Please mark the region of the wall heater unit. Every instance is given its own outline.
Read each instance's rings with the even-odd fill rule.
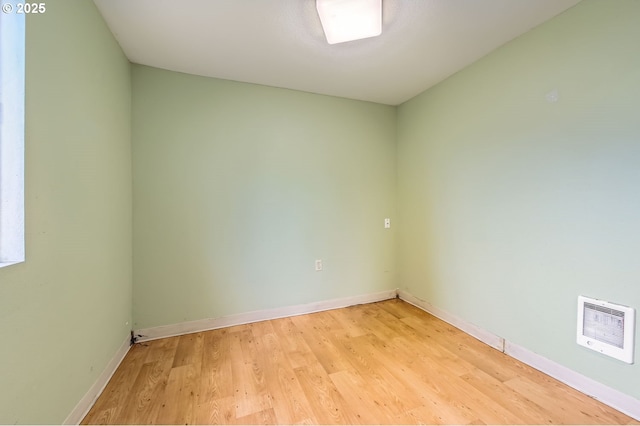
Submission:
[[[634,351],[635,321],[635,312],[633,308],[583,296],[578,296],[577,344],[633,365]]]

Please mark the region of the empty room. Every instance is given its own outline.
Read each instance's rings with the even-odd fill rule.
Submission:
[[[0,32],[0,424],[640,424],[640,375],[636,313],[640,296],[640,0],[51,0],[33,3],[2,0]]]

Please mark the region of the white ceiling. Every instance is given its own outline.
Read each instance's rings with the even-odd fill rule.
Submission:
[[[94,0],[111,30],[131,62],[186,73],[291,89],[394,105],[402,103],[441,81],[507,42],[576,4],[580,0],[383,0],[383,34],[379,37],[333,45],[327,44],[313,0]]]

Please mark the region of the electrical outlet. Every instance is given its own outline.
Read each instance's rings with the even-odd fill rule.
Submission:
[[[384,228],[388,229],[388,227],[389,229],[391,225],[390,221],[390,218],[385,218],[384,221]]]
[[[322,271],[323,268],[322,261],[321,259],[317,259],[315,262],[315,271]]]

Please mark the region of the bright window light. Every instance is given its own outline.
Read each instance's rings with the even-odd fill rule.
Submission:
[[[6,266],[24,261],[25,257],[24,226],[24,109],[25,83],[25,21],[24,14],[10,13],[0,13],[0,267]]]
[[[373,37],[378,36],[382,33],[382,0],[316,0],[316,5],[318,12],[328,43],[333,44]]]

